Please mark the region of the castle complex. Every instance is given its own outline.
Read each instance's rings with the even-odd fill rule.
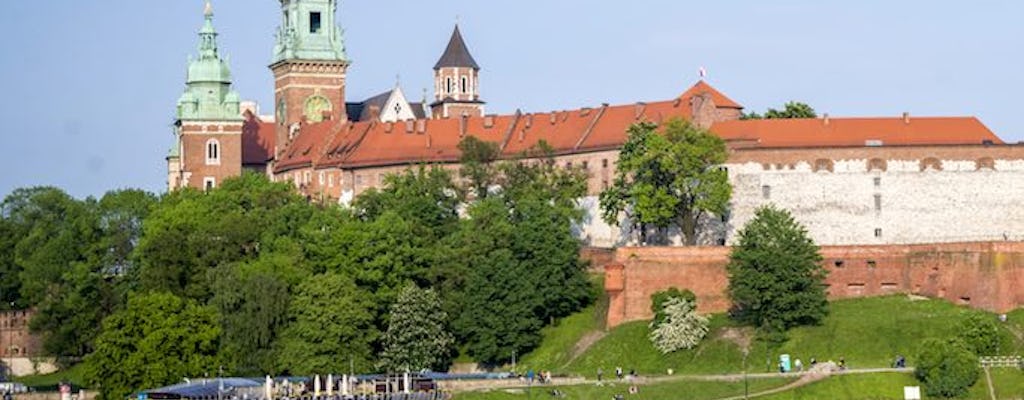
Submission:
[[[543,141],[552,147],[558,165],[588,171],[587,220],[577,230],[589,246],[610,247],[630,244],[635,235],[601,222],[595,196],[613,180],[619,148],[625,142],[627,127],[642,120],[656,123],[682,117],[726,140],[730,154],[726,166],[734,191],[728,214],[707,219],[702,245],[727,245],[758,207],[769,202],[791,211],[820,245],[882,245],[1024,240],[1024,210],[1017,204],[1024,194],[1024,146],[1006,144],[976,118],[899,116],[879,118],[842,118],[826,115],[820,118],[780,120],[741,120],[743,107],[702,80],[666,100],[535,113],[486,114],[481,69],[457,26],[434,67],[434,100],[411,103],[399,86],[361,102],[346,98],[348,58],[341,30],[335,22],[338,0],[280,0],[281,21],[269,66],[275,80],[274,115],[262,116],[231,89],[231,74],[218,45],[212,10],[208,3],[199,37],[198,55],[189,61],[185,92],[178,102],[174,144],[168,157],[168,188],[210,189],[247,169],[267,174],[272,180],[291,182],[299,192],[317,201],[346,203],[365,190],[381,186],[384,177],[420,163],[438,164],[458,173],[458,142],[468,135],[499,144],[503,158],[513,158]]]

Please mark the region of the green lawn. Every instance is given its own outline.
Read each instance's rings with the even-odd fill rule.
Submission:
[[[546,327],[542,330],[543,340],[541,346],[523,357],[517,364],[517,370],[524,371],[531,369],[536,370],[550,370],[557,371],[565,368],[571,359],[575,346],[584,335],[593,332],[600,332],[600,327],[595,318],[596,306],[591,306],[579,312],[563,319],[550,326]]]
[[[624,384],[618,384],[605,386],[585,385],[557,388],[566,394],[565,400],[598,400],[611,399],[614,394],[623,394],[628,399],[673,400],[687,399],[692,400],[707,400],[740,395],[744,394],[744,382],[713,382],[680,381],[676,382],[639,386],[639,395],[628,396],[628,386]],[[509,391],[501,390],[486,392],[469,392],[456,395],[453,400],[523,400],[531,398],[531,394],[527,393],[525,389],[510,389]],[[791,380],[783,378],[749,380],[751,393],[778,387],[788,384]],[[554,399],[549,392],[554,388],[541,386],[532,388],[532,398],[539,399]]]
[[[965,314],[982,312],[957,306],[942,300],[911,300],[904,296],[891,296],[838,301],[831,303],[829,316],[823,325],[795,329],[790,334],[790,340],[778,349],[767,352],[764,345],[755,343],[749,357],[750,370],[760,372],[773,365],[778,354],[787,354],[806,363],[813,357],[820,361],[837,360],[842,356],[852,368],[888,367],[896,355],[904,355],[912,366],[922,340],[929,338],[952,337],[957,324]],[[707,337],[696,349],[663,355],[656,351],[647,338],[647,322],[632,322],[616,328],[570,364],[563,371],[592,377],[599,366],[607,374],[618,365],[627,370],[634,369],[643,374],[664,374],[669,367],[682,374],[730,373],[742,372],[742,352],[734,339],[743,330],[736,328],[724,315],[714,315],[711,320],[711,330]],[[1001,348],[1003,354],[1019,354],[1024,344],[1012,335],[1008,326],[1004,326]],[[1024,323],[1024,312],[1019,311],[1010,315],[1010,323]]]
[[[82,364],[78,364],[69,369],[50,374],[42,375],[33,375],[15,378],[15,381],[22,383],[29,387],[33,388],[37,391],[57,391],[58,384],[62,382],[68,382],[72,383],[74,389],[82,387],[85,381],[83,376],[84,369]]]
[[[993,384],[998,399],[1024,399],[1024,371],[1016,369],[1010,369],[1002,368],[1000,369],[993,369],[990,371],[992,376]],[[980,386],[986,390],[980,393],[987,395],[987,388],[984,387],[984,376],[982,376],[982,383]],[[978,393],[977,385],[975,389],[972,393]]]

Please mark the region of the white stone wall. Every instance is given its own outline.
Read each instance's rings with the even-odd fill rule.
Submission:
[[[792,165],[771,165],[767,171],[761,163],[729,164],[730,180],[734,189],[729,218],[725,225],[716,219],[704,221],[710,233],[701,238],[701,244],[714,244],[724,234],[728,243],[733,243],[737,230],[750,220],[758,207],[770,203],[790,211],[819,245],[882,244],[905,244],[1024,239],[1024,160],[995,160],[995,169],[978,169],[976,160],[942,160],[942,170],[921,170],[921,160],[887,160],[887,171],[868,171],[866,159],[833,160],[833,171],[813,172],[810,163],[802,162]],[[588,246],[611,247],[635,243],[635,235],[602,222],[597,196],[580,199],[588,217],[576,230]],[[881,210],[876,210],[875,195],[879,195]],[[764,186],[771,187],[766,199]],[[876,229],[880,229],[880,236],[876,237]]]

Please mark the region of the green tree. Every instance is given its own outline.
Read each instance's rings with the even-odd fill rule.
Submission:
[[[255,376],[280,373],[272,347],[287,323],[290,298],[290,287],[288,279],[280,271],[287,270],[287,265],[280,265],[271,258],[235,265],[219,267],[211,272],[216,275],[214,279],[214,295],[210,303],[218,309],[223,332],[222,351],[226,362],[238,375]]]
[[[931,397],[948,398],[963,397],[978,380],[981,374],[978,357],[963,343],[955,340],[928,339],[921,344],[921,348],[914,374],[917,379],[922,383],[926,394]]]
[[[21,236],[16,226],[5,218],[0,218],[0,275],[5,278],[0,280],[0,311],[20,308],[25,305],[21,303],[22,298],[20,294],[21,284],[20,274],[21,270],[20,265],[16,263],[14,254],[17,243]]]
[[[328,371],[347,371],[351,362],[358,371],[372,370],[373,344],[379,335],[374,325],[374,316],[370,310],[373,305],[369,295],[355,286],[347,276],[329,272],[309,277],[299,285],[289,308],[289,323],[279,341],[279,363],[284,372],[296,375],[306,375]]]
[[[656,227],[659,232],[659,241],[664,242],[667,229],[674,226],[680,229],[687,245],[697,244],[699,223],[706,214],[720,215],[725,212],[732,192],[727,173],[722,167],[728,156],[724,140],[684,120],[674,119],[666,122],[660,135],[656,124],[646,122],[635,124],[629,128],[627,140],[620,152],[616,176],[611,186],[600,195],[600,202],[604,220],[610,224],[619,225],[623,212],[630,222],[632,230],[640,233],[641,244],[648,244],[647,227]]]
[[[664,318],[661,322],[653,321],[649,325],[651,329],[649,338],[654,346],[663,354],[671,353],[683,349],[691,349],[697,346],[708,332],[709,319],[697,313],[695,302],[681,297],[672,297],[666,300],[663,310]]]
[[[960,323],[957,330],[959,340],[970,350],[979,356],[992,356],[997,354],[999,348],[1000,340],[999,329],[994,318],[988,315],[977,313],[968,313]]]
[[[494,162],[498,159],[500,152],[498,144],[481,140],[469,134],[457,145],[460,152],[460,174],[465,180],[469,192],[473,194],[475,199],[482,199],[488,197],[490,188],[497,183],[498,172]]]
[[[88,382],[99,390],[101,398],[107,400],[122,399],[141,388],[157,387],[177,382],[183,377],[197,377],[209,373],[215,373],[221,363],[218,355],[220,332],[216,310],[164,292],[144,295],[133,295],[128,301],[127,307],[104,320],[102,332],[96,340],[96,350],[85,358],[85,375]]]
[[[827,272],[822,266],[818,248],[801,225],[787,211],[766,205],[755,212],[755,217],[738,232],[738,242],[731,252],[728,266],[729,280],[728,291],[734,305],[733,316],[740,322],[755,326],[764,331],[783,332],[794,326],[820,323],[827,314],[827,301],[824,280]]]
[[[447,328],[449,322],[447,313],[443,310],[440,298],[434,290],[420,288],[414,284],[409,284],[401,292],[396,303],[391,306],[388,328],[383,338],[383,350],[380,357],[380,370],[390,372],[419,371],[424,370],[445,371],[450,363],[454,342],[454,338]]]
[[[817,113],[812,107],[804,103],[792,101],[785,103],[783,110],[778,110],[770,108],[762,115],[755,112],[745,114],[740,118],[745,120],[754,119],[790,119],[813,118],[817,118]]]

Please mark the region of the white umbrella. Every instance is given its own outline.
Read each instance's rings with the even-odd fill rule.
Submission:
[[[341,384],[341,394],[346,396],[350,394],[349,391],[349,377],[345,374],[343,374]]]
[[[273,382],[272,378],[268,375],[266,376],[265,385],[265,400],[269,400],[273,399]]]
[[[408,371],[404,373],[403,379],[404,393],[407,394],[411,393],[411,377],[409,372]]]
[[[321,383],[320,376],[316,375],[314,379],[314,397],[318,397],[320,396],[321,388]]]
[[[326,387],[327,396],[329,397],[333,396],[333,386],[334,382],[332,373],[331,375],[330,373],[327,378]]]

